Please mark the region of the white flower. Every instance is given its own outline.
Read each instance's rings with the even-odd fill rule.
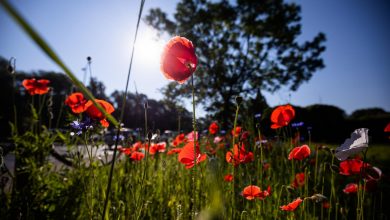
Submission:
[[[344,143],[336,149],[336,151],[335,156],[341,161],[346,160],[348,157],[361,151],[368,147],[368,141],[369,143],[368,136],[368,129],[366,128],[359,128],[354,131],[349,139],[346,139]]]

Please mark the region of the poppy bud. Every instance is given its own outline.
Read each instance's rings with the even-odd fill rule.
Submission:
[[[310,199],[315,201],[317,203],[321,202],[328,199],[326,198],[328,197],[323,196],[325,195],[319,194],[314,194],[313,196],[309,197]]]
[[[89,62],[91,62],[91,57],[89,55],[87,58],[88,63]]]
[[[16,64],[16,59],[13,57],[12,56],[9,60],[7,67],[7,71],[11,74],[14,74],[15,72],[16,66],[15,62]]]
[[[153,135],[153,134],[150,130],[147,134],[147,139],[150,140],[152,139]]]
[[[289,193],[293,193],[295,190],[295,188],[291,186],[287,186],[286,188]]]
[[[236,96],[235,99],[237,105],[240,105],[242,103],[243,99],[241,96]]]
[[[15,73],[14,72],[14,68],[10,65],[7,66],[7,71],[11,74]]]
[[[333,172],[338,173],[339,173],[339,167],[335,165],[331,165],[331,167],[330,167]]]

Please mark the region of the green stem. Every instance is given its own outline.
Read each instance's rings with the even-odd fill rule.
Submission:
[[[196,120],[195,105],[196,107],[195,98],[194,78],[193,74],[191,77],[192,96],[193,114],[193,128],[194,148],[194,168],[192,174],[192,181],[194,193],[193,200],[193,207],[192,205],[193,211],[192,209],[193,215],[193,219],[195,219],[196,215],[196,197],[197,193],[196,176],[196,165],[197,155],[196,151],[197,141],[197,133]]]
[[[237,183],[236,176],[236,167],[235,162],[233,157],[233,181],[232,188],[233,186],[232,193],[232,219],[236,218],[235,217],[235,208],[236,202],[235,191]],[[235,142],[236,131],[238,116],[239,108],[240,104],[238,103],[237,102],[236,109],[234,123],[232,135],[232,146],[234,150]],[[237,151],[240,152],[240,149]],[[239,159],[239,156],[238,157]]]
[[[131,56],[130,61],[129,69],[126,82],[125,91],[123,95],[122,101],[122,105],[121,114],[119,120],[120,122],[123,120],[126,103],[128,87],[131,72],[135,46],[136,41],[140,22],[144,4],[146,0],[141,0],[140,9],[138,15],[138,17],[136,29],[133,43]],[[103,220],[106,218],[106,211],[108,203],[111,186],[116,157],[118,142],[119,142],[120,128],[120,123],[116,121],[111,115],[107,115],[112,117],[112,118],[117,123],[115,123],[111,120],[110,120],[117,128],[117,130],[115,144],[113,155],[113,157],[110,170],[108,182],[106,190],[104,206],[103,212],[102,219]],[[111,118],[106,118],[109,119]]]

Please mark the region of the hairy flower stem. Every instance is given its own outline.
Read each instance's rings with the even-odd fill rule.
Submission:
[[[363,211],[364,205],[365,187],[365,181],[362,187],[361,180],[362,180],[366,165],[365,160],[366,162],[366,156],[368,148],[363,152],[363,165],[361,169],[360,170],[360,176],[358,184],[358,191],[357,206],[357,210],[356,208],[357,214],[357,219],[364,219]]]
[[[147,113],[148,106],[147,101],[144,106],[145,116],[145,137],[147,140],[147,147],[148,149],[145,148],[145,158],[143,174],[141,181],[141,185],[140,183],[141,189],[137,201],[136,206],[139,210],[139,215],[138,213],[137,219],[140,219],[142,212],[144,206],[142,205],[140,209],[139,205],[138,205],[141,200],[141,195],[145,195],[144,189],[145,190],[144,184],[145,180],[147,177],[148,163],[149,151],[151,144],[152,133],[148,131],[147,120],[148,122]]]
[[[259,143],[260,151],[260,168],[259,166],[260,174],[260,181],[262,187],[264,185],[262,185],[263,183],[263,177],[262,179],[263,173],[263,152],[261,138],[261,134],[260,127],[259,125],[258,130]]]
[[[193,126],[194,150],[194,168],[192,171],[192,181],[193,187],[192,187],[194,191],[193,194],[193,200],[192,211],[193,219],[195,219],[196,215],[196,197],[197,193],[196,174],[196,169],[197,155],[196,151],[197,141],[197,133],[196,120],[195,105],[196,107],[195,99],[195,95],[194,78],[192,74],[191,79],[192,95],[193,115]]]
[[[334,185],[335,187],[334,180],[334,172],[331,172],[331,193],[329,201],[330,203],[330,207],[328,213],[328,218],[329,220],[331,219],[330,214],[331,216],[331,211],[334,210],[336,214],[337,217],[337,208],[336,210],[333,206],[333,196],[337,194],[336,193],[335,190],[336,192]],[[334,156],[332,153],[332,159],[331,164],[330,166],[332,167],[334,163]]]

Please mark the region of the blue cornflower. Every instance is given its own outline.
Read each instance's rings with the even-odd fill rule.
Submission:
[[[76,133],[77,135],[81,135],[83,131],[85,131],[93,128],[92,121],[88,116],[84,121],[82,121],[76,120],[70,123],[70,126],[77,131]]]
[[[295,122],[297,123],[292,123],[291,126],[294,127],[300,127],[304,125],[304,122]]]

